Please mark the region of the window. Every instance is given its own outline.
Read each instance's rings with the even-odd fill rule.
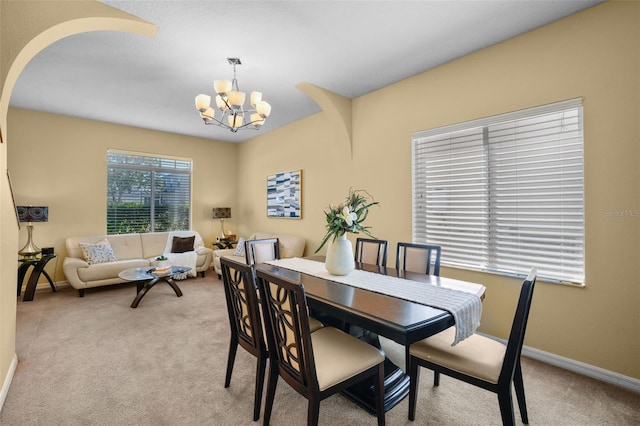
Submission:
[[[120,151],[109,150],[107,153],[108,163],[107,192],[107,234],[140,233],[190,229],[191,160],[129,153]]]
[[[442,263],[449,266],[476,269],[509,275],[526,275],[531,266],[536,266],[540,279],[584,284],[584,218],[582,100],[576,99],[417,133],[412,138],[413,184],[413,241],[417,242],[442,245]]]

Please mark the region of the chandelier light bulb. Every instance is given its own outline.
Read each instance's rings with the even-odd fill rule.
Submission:
[[[262,93],[257,91],[252,91],[250,97],[251,106],[254,108],[256,108],[257,101],[258,102],[262,100]]]
[[[201,117],[206,121],[210,121],[213,120],[215,112],[214,112],[213,108],[209,107],[205,110],[205,111],[201,113]]]
[[[195,99],[196,108],[201,112],[203,112],[209,107],[211,100],[211,96],[210,96],[203,94],[199,94]]]
[[[229,126],[233,129],[237,129],[238,127],[242,126],[243,122],[243,116],[239,115],[229,115],[228,120]]]
[[[251,121],[251,123],[256,129],[261,127],[264,124],[265,120],[258,113],[254,113],[250,115]]]
[[[245,101],[246,95],[244,92],[236,91],[230,91],[229,93],[228,91],[230,105],[235,109],[239,109],[243,106]]]
[[[265,118],[269,116],[271,111],[271,106],[265,101],[258,101],[256,105],[256,110],[259,115],[263,118]]]
[[[215,92],[219,95],[226,95],[232,88],[232,84],[231,80],[214,80],[214,88]]]

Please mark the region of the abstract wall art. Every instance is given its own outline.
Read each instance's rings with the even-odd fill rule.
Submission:
[[[302,210],[301,190],[302,170],[282,172],[267,177],[267,217],[282,218],[300,219]]]

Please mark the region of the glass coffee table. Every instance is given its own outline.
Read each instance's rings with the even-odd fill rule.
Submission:
[[[154,267],[144,267],[130,268],[123,271],[118,274],[119,278],[127,281],[136,282],[137,294],[130,307],[136,309],[141,300],[154,285],[160,281],[166,282],[174,291],[179,298],[183,295],[181,290],[173,279],[174,276],[185,273],[191,270],[191,267],[176,266],[172,266],[170,270],[162,274],[157,274]]]

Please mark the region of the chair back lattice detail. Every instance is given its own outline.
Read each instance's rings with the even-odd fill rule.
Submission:
[[[355,253],[354,257],[356,262],[364,263],[384,267],[386,267],[388,242],[384,240],[361,238],[357,238],[356,241]]]
[[[288,276],[264,265],[257,267],[257,279],[267,330],[267,337],[271,358],[263,418],[265,426],[269,423],[279,377],[308,400],[307,426],[318,426],[320,401],[357,383],[361,383],[368,378],[372,378],[374,385],[377,417],[379,426],[385,425],[384,395],[384,356],[380,350],[333,327],[323,327],[311,334],[307,300],[304,288],[298,277]],[[314,354],[314,346],[312,340],[318,352]],[[369,387],[370,383],[362,384]]]
[[[302,284],[273,277],[268,281],[258,277],[262,302],[268,305],[267,314],[265,322],[272,332],[267,334],[271,351],[277,358],[281,374],[288,383],[299,390],[307,389],[317,383],[312,353],[307,303]]]
[[[418,244],[412,243],[398,242],[396,254],[396,269],[398,270],[440,276],[441,247],[437,245]]]
[[[279,238],[266,238],[268,239],[249,240],[245,241],[245,253],[246,263],[249,265],[253,265],[267,261],[281,259],[280,250]]]
[[[225,389],[230,386],[235,358],[238,345],[257,358],[256,371],[256,379],[253,420],[259,420],[263,386],[266,368],[266,361],[269,357],[258,301],[258,297],[253,266],[247,265],[222,256],[221,261],[221,267],[228,313],[231,331],[225,383]]]
[[[237,333],[239,339],[241,339],[251,346],[256,347],[260,344],[259,339],[262,339],[262,326],[260,316],[249,307],[257,303],[257,295],[252,270],[242,271],[238,269],[231,268],[227,264],[225,269],[223,266],[223,274],[226,278],[225,290],[227,298],[230,319],[232,318],[231,324]]]

